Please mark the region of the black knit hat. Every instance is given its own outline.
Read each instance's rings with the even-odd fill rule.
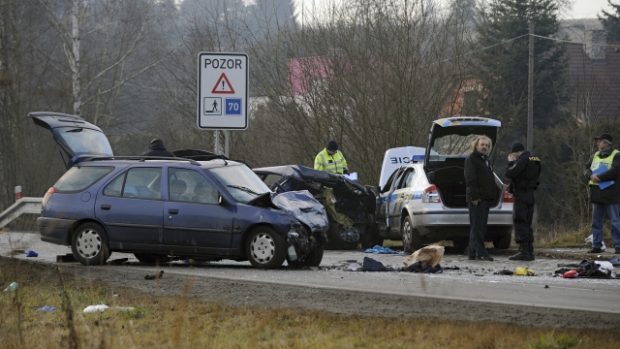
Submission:
[[[613,143],[613,139],[611,135],[606,133],[604,133],[599,136],[594,137],[595,140],[606,140],[610,143]]]
[[[327,144],[326,149],[330,151],[337,151],[338,149],[338,145],[336,141],[334,140],[330,140]]]
[[[519,142],[516,142],[512,144],[511,148],[511,152],[515,152],[524,151],[525,149],[524,145],[523,144]]]

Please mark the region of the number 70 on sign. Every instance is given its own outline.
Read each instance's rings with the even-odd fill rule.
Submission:
[[[225,103],[225,114],[228,115],[241,115],[242,110],[242,103],[241,105],[242,100],[239,98],[226,98]]]

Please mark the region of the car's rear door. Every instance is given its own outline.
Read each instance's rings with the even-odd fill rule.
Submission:
[[[156,250],[163,240],[162,227],[163,223],[164,203],[161,192],[162,167],[132,167],[117,176],[104,186],[97,198],[95,208],[95,214],[98,219],[105,224],[112,247],[118,249],[139,249]]]
[[[168,199],[165,204],[164,210],[165,214],[164,225],[164,243],[168,249],[179,252],[221,254],[225,254],[231,246],[232,240],[232,227],[234,214],[233,207],[219,204],[219,193],[216,185],[199,170],[169,167],[167,173],[167,193]]]
[[[33,120],[35,124],[49,130],[52,134],[54,139],[64,154],[64,161],[67,168],[78,162],[81,158],[97,156],[109,157],[113,155],[112,149],[107,138],[100,128],[75,115],[50,112],[32,112],[28,114]]]
[[[408,167],[403,169],[401,173],[394,183],[393,190],[390,195],[389,204],[387,210],[389,219],[390,229],[395,232],[400,231],[400,227],[403,210],[411,197],[412,197],[412,191],[411,184],[415,174],[413,167]]]

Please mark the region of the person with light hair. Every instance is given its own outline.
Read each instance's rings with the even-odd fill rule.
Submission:
[[[487,229],[488,216],[490,207],[496,203],[498,192],[498,188],[495,182],[495,177],[488,158],[492,148],[492,140],[488,137],[484,135],[479,135],[472,143],[472,153],[466,158],[464,171],[466,186],[466,200],[468,204],[470,223],[470,229],[468,251],[468,256],[470,260],[475,260],[494,261],[484,246],[484,241]]]

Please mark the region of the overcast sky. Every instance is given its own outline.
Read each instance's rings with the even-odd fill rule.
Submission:
[[[600,13],[602,9],[606,9],[610,13],[611,9],[608,5],[607,0],[574,0],[572,10],[567,13],[563,18],[595,18]],[[617,0],[613,2],[618,4]]]
[[[572,8],[565,10],[561,15],[561,19],[584,18],[596,18],[597,14],[600,14],[601,10],[604,9],[611,10],[607,3],[607,0],[572,0]],[[346,0],[296,0],[298,12],[301,18],[301,14],[302,6],[305,12],[310,15],[314,12],[320,13],[326,11],[326,9],[335,5],[333,4],[339,5],[346,2]],[[616,3],[620,3],[620,0],[612,0]],[[436,0],[439,2],[443,2],[446,0]]]

